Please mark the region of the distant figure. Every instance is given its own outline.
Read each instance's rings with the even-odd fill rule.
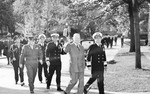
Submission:
[[[3,46],[3,41],[4,40],[0,39],[0,56],[2,56],[2,52],[4,45]]]
[[[106,43],[107,49],[109,47],[110,43],[110,36],[107,36],[106,39]]]
[[[10,47],[13,43],[11,36],[8,36],[6,40],[4,42],[4,49],[3,56],[4,54],[7,58],[8,63],[6,64],[9,65],[10,63],[10,52],[9,54],[10,50]]]
[[[148,45],[148,39],[145,40],[145,45]]]
[[[112,48],[113,44],[113,38],[114,37],[110,36],[110,48]]]
[[[70,41],[71,35],[70,37],[71,29],[70,27],[67,22],[66,25],[63,31],[63,36],[67,39],[64,41]]]
[[[122,34],[121,39],[121,47],[123,47],[124,41],[124,36]]]
[[[116,35],[114,36],[115,46],[117,45],[117,40],[118,36]]]

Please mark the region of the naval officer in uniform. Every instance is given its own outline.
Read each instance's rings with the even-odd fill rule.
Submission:
[[[25,64],[27,69],[27,73],[29,85],[30,93],[34,93],[34,83],[37,72],[38,66],[38,62],[42,63],[40,64],[44,63],[42,61],[43,55],[41,49],[39,45],[35,44],[35,41],[32,35],[33,34],[29,34],[28,39],[28,44],[27,44],[23,46],[20,58],[20,66],[22,69],[23,61],[25,61]]]
[[[46,62],[48,66],[49,71],[48,69],[47,82],[47,89],[50,89],[51,81],[54,73],[56,70],[56,77],[57,91],[63,91],[61,88],[61,66],[62,68],[61,61],[61,54],[63,54],[63,51],[61,43],[59,43],[59,34],[57,33],[53,33],[52,35],[51,33],[52,41],[53,42],[48,43],[46,50]]]
[[[91,61],[91,77],[85,85],[84,88],[84,94],[87,94],[87,90],[92,83],[97,79],[97,83],[99,92],[99,94],[104,94],[104,81],[103,83],[104,79],[104,63],[106,60],[106,56],[105,52],[104,45],[101,44],[102,34],[99,32],[97,32],[92,35],[94,36],[92,36],[95,42],[95,43],[90,46],[88,50],[87,56],[87,60],[90,61]]]

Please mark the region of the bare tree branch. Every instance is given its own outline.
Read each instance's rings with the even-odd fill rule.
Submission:
[[[150,3],[150,0],[146,0],[146,1]]]
[[[137,0],[139,1],[138,4],[139,6],[145,2],[147,0]]]
[[[122,0],[126,3],[129,3],[129,0]]]

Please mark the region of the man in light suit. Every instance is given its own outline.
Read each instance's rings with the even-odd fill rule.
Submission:
[[[84,49],[82,45],[80,43],[80,35],[79,33],[75,33],[73,36],[73,41],[72,43],[68,43],[66,47],[65,48],[65,52],[68,53],[69,53],[70,57],[70,66],[69,70],[71,79],[69,84],[64,93],[66,94],[70,94],[71,89],[75,86],[78,81],[79,81],[78,89],[77,94],[83,94],[84,80],[84,74],[85,62],[84,53]]]

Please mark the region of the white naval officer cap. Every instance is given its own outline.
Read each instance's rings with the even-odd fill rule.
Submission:
[[[47,37],[43,34],[40,34],[38,37],[38,39],[44,38],[45,40],[46,38]]]
[[[55,33],[51,34],[51,37],[59,37],[59,34],[58,33]]]
[[[97,37],[101,37],[102,39],[102,33],[98,32],[95,32],[92,36],[93,40],[94,39]]]

